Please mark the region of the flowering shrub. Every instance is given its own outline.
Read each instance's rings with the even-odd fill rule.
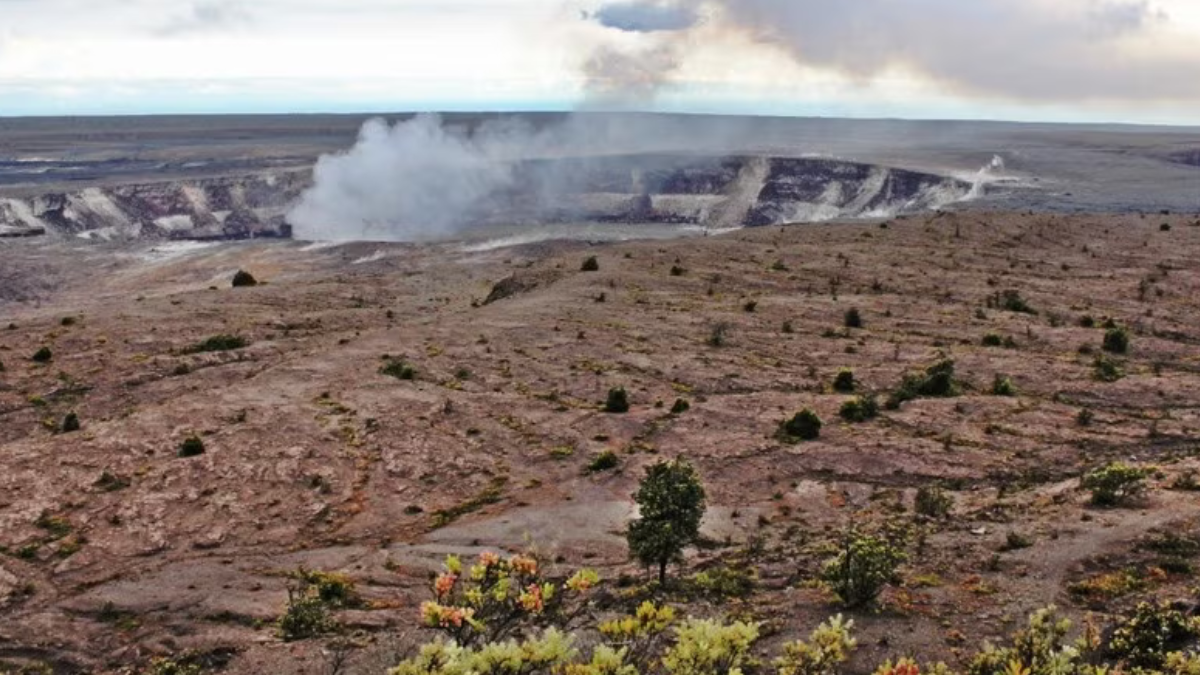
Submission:
[[[423,626],[443,632],[460,645],[466,646],[499,641],[521,635],[531,625],[567,627],[588,608],[588,592],[600,582],[599,576],[591,570],[581,570],[560,585],[544,578],[540,562],[531,555],[522,554],[505,559],[495,553],[485,551],[469,569],[456,555],[447,558],[444,572],[433,581],[434,600],[423,603],[420,610]]]

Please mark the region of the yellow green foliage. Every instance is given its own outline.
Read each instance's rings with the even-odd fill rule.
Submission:
[[[846,661],[858,644],[851,634],[853,621],[843,619],[841,614],[821,624],[811,634],[808,642],[796,641],[785,645],[783,653],[775,662],[778,675],[832,675],[837,672],[837,667]]]

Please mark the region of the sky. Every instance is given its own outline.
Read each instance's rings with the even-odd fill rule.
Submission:
[[[1200,0],[641,0],[606,2],[586,0],[0,0],[0,115],[624,109],[703,113],[1200,124]]]

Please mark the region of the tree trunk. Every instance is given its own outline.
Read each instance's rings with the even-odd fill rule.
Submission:
[[[668,564],[668,560],[661,560],[659,563],[659,580],[660,586],[665,586],[666,578],[666,572]]]

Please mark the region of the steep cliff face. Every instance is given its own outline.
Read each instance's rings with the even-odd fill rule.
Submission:
[[[529,161],[514,166],[512,184],[478,203],[465,228],[524,222],[550,223],[597,222],[686,224],[726,228],[910,213],[936,208],[972,197],[971,184],[937,175],[838,160],[810,158],[716,157],[638,155]],[[48,233],[96,239],[239,239],[292,236],[286,217],[312,180],[308,169],[257,173],[244,176],[120,185],[8,198],[0,196],[0,236],[30,236]]]
[[[246,176],[87,188],[73,192],[54,192],[31,197],[0,198],[0,236],[36,235],[48,232],[88,238],[234,239],[291,236],[285,220],[287,212],[310,182],[307,170],[253,174]]]

